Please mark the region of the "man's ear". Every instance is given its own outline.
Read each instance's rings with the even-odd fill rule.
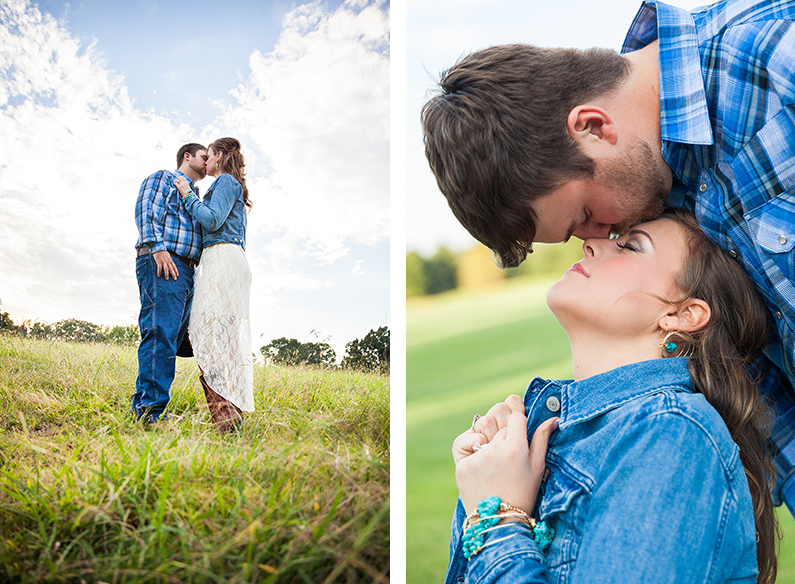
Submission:
[[[570,111],[567,120],[567,128],[570,135],[576,142],[581,143],[589,139],[604,140],[613,145],[618,141],[618,134],[615,122],[607,111],[597,106],[585,104],[577,106]]]
[[[693,332],[704,328],[708,323],[711,317],[711,310],[708,304],[702,299],[692,298],[677,307],[672,309],[664,316],[659,319],[658,324],[662,330],[676,330],[686,332]]]

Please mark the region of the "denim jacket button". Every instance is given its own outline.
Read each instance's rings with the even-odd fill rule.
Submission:
[[[561,406],[560,401],[557,397],[551,395],[546,401],[546,408],[552,412],[556,412],[560,410]]]

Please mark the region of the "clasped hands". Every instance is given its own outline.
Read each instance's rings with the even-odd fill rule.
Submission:
[[[477,508],[477,502],[493,495],[499,497],[504,502],[531,514],[546,469],[545,460],[548,442],[558,418],[551,418],[540,425],[534,434],[530,445],[527,440],[527,422],[523,400],[517,395],[511,395],[505,401],[494,405],[485,416],[478,418],[471,428],[457,437],[453,444],[453,456],[456,463],[456,478],[462,503],[468,514]],[[474,450],[477,443],[482,447]]]
[[[187,195],[191,190],[190,184],[185,178],[181,176],[177,176],[174,181],[174,183],[180,194],[183,196]]]

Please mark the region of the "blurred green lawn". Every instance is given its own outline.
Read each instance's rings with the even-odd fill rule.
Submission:
[[[494,403],[513,393],[521,395],[532,377],[571,378],[569,340],[545,305],[544,297],[551,281],[529,281],[519,278],[489,292],[456,292],[410,300],[407,304],[407,517],[406,534],[407,582],[418,584],[442,583],[446,568],[451,519],[457,496],[452,458],[450,450],[453,439],[470,426],[473,413],[484,413]],[[785,532],[779,559],[780,566],[777,584],[795,584],[795,521],[783,507],[779,517]]]

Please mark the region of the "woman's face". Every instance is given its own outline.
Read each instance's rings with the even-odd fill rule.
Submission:
[[[583,242],[584,257],[564,273],[563,277],[550,288],[547,295],[547,304],[568,334],[591,327],[609,335],[628,335],[656,328],[658,319],[669,312],[670,306],[661,300],[680,300],[680,293],[674,279],[681,269],[687,252],[684,231],[677,223],[669,219],[660,219],[639,224],[617,239],[588,239]]]
[[[220,168],[216,168],[216,165],[219,164],[221,158],[220,153],[216,152],[211,146],[207,151],[208,157],[206,163],[206,174],[215,177],[220,172]]]

